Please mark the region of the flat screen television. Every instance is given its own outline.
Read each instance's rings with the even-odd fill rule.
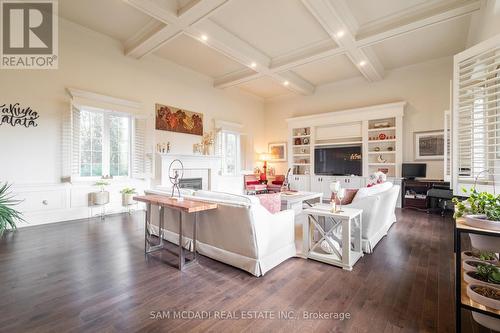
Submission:
[[[420,178],[425,178],[426,176],[426,164],[424,163],[403,163],[402,166],[402,177],[405,178],[411,179]]]
[[[355,175],[362,176],[362,149],[360,145],[356,145],[354,146],[342,146],[318,148],[315,149],[314,168],[316,175]]]

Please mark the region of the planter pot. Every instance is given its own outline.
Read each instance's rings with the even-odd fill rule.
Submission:
[[[109,203],[109,192],[107,191],[98,191],[100,192],[95,192],[89,193],[89,204],[92,205],[103,205]]]
[[[475,257],[471,252],[473,251],[463,251],[461,254],[462,261],[464,261],[468,260],[481,262],[485,263],[489,263],[495,265],[499,264],[498,263],[498,259],[486,260],[482,260],[477,257]]]
[[[472,247],[476,249],[481,251],[485,251],[497,253],[500,252],[500,238],[498,237],[486,236],[482,235],[470,234],[469,235],[471,242]]]
[[[475,272],[464,272],[463,277],[464,277],[464,281],[470,284],[479,285],[483,285],[495,288],[500,288],[500,285],[488,282],[483,281],[476,278],[470,275]]]
[[[467,287],[467,295],[474,301],[488,307],[498,310],[500,310],[500,300],[496,300],[488,297],[486,297],[473,290],[478,287],[479,287],[492,289],[500,293],[500,289],[482,285],[476,284],[469,284]]]
[[[500,231],[500,221],[492,221],[487,219],[485,215],[467,215],[463,218],[465,218],[465,224],[469,225],[470,226],[483,229],[490,230]]]
[[[478,263],[483,264],[487,263],[482,261],[476,260],[465,260],[462,262],[462,266],[465,272],[476,272],[477,270],[477,268],[473,265],[470,263]]]
[[[133,200],[134,194],[122,194],[122,205],[125,206],[133,205],[136,202]]]
[[[496,332],[500,332],[500,319],[498,319],[473,311],[471,311],[473,319],[478,323],[483,326],[492,330]]]

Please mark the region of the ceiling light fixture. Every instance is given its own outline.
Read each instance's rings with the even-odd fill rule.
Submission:
[[[257,66],[258,65],[254,62],[253,61],[250,65],[251,68],[256,68]]]
[[[343,30],[341,30],[336,33],[336,37],[339,38],[343,37],[345,33]]]
[[[364,60],[360,62],[359,65],[362,67],[366,65],[366,60],[365,62]]]
[[[208,40],[208,36],[204,34],[202,36],[201,34],[201,38],[203,41],[207,41]]]
[[[289,85],[289,81],[284,81],[283,84],[284,86],[288,86]]]

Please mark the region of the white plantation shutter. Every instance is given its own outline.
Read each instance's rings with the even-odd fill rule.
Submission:
[[[63,167],[62,168],[62,182],[73,182],[79,175],[80,142],[80,120],[81,114],[80,109],[73,104],[71,104],[68,112],[63,115],[62,144]]]
[[[452,158],[451,153],[452,149],[451,147],[452,129],[451,112],[447,110],[444,114],[444,138],[445,142],[444,157],[444,180],[450,182],[451,182],[452,178]]]
[[[500,35],[466,51],[456,56],[454,66],[454,106],[453,110],[454,156],[455,194],[459,194],[461,187],[471,188],[477,178],[478,189],[493,192],[493,185],[499,186],[500,180]]]
[[[147,154],[147,118],[136,117],[133,119],[132,142],[132,178],[145,179],[151,176],[152,172],[152,165],[151,154]]]

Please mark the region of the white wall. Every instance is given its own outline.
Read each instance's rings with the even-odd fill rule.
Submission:
[[[469,31],[468,42],[468,47],[472,46],[493,36],[500,33],[500,0],[482,0],[481,10],[473,15],[471,21],[471,26]]]
[[[379,82],[369,83],[362,77],[347,80],[318,87],[315,94],[311,96],[287,96],[276,98],[266,103],[266,138],[268,142],[277,141],[287,141],[287,125],[283,120],[290,117],[328,112],[399,101],[407,101],[408,105],[405,112],[403,126],[404,133],[403,144],[403,162],[414,162],[413,144],[413,132],[420,131],[443,129],[444,110],[449,109],[449,82],[452,77],[452,57],[439,59],[386,72],[384,80]],[[443,179],[443,161],[428,161],[427,178]],[[278,171],[285,172],[286,163],[274,164]]]
[[[60,37],[59,70],[0,70],[0,105],[19,102],[23,106],[29,106],[40,114],[38,127],[25,128],[4,125],[0,127],[0,180],[23,184],[59,183],[61,175],[61,126],[62,114],[69,109],[69,97],[65,90],[67,86],[143,103],[144,111],[153,123],[155,103],[169,104],[204,114],[206,131],[211,130],[213,118],[241,123],[245,125],[244,131],[250,134],[259,150],[263,147],[263,132],[261,120],[263,116],[263,102],[259,99],[236,90],[221,90],[213,88],[211,79],[155,56],[149,56],[141,60],[137,60],[124,56],[123,48],[120,42],[62,19],[60,19]],[[172,152],[181,153],[192,153],[192,143],[200,142],[200,137],[196,136],[169,132],[156,131],[157,142],[172,141]]]

